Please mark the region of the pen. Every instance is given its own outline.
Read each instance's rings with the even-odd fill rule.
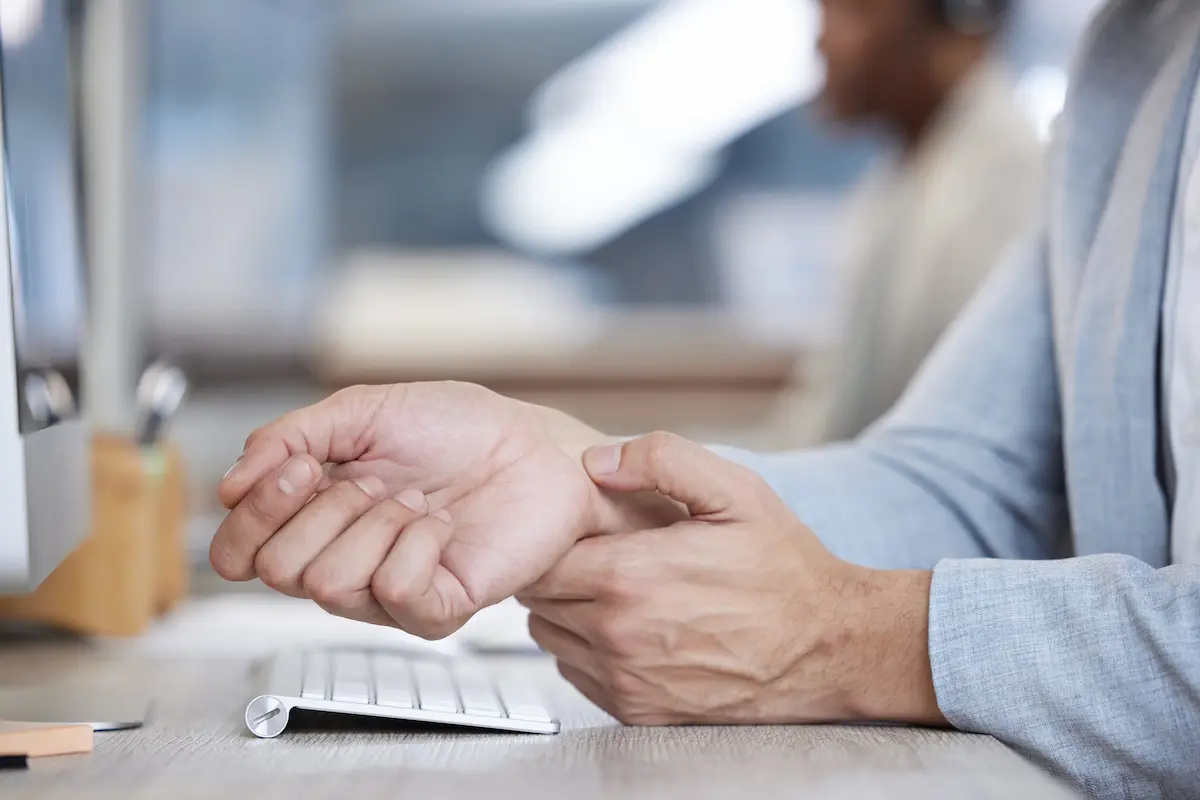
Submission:
[[[0,771],[4,771],[11,770],[15,771],[28,769],[28,756],[23,754],[17,755],[13,755],[0,755]]]

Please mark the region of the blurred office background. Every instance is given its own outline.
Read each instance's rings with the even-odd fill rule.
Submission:
[[[170,356],[191,374],[195,391],[174,429],[190,460],[195,506],[212,512],[212,490],[252,427],[347,384],[438,378],[466,379],[564,408],[614,432],[667,427],[695,437],[769,447],[772,401],[791,383],[803,384],[804,353],[819,344],[837,315],[829,269],[842,206],[846,191],[889,144],[832,131],[807,106],[821,85],[816,3],[796,0],[135,0],[123,83],[131,137],[122,279],[135,288],[139,357]],[[1097,0],[1026,1],[1006,48],[1024,106],[1039,129],[1047,133],[1064,95],[1070,52]],[[198,553],[210,524],[201,520],[196,533]]]

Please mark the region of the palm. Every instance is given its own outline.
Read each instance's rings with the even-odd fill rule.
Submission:
[[[579,463],[554,437],[535,408],[473,386],[445,384],[384,388],[354,395],[353,408],[346,408],[344,419],[365,421],[346,425],[333,446],[331,478],[375,476],[393,492],[412,487],[428,494],[432,509],[448,509],[454,521],[454,535],[440,562],[458,586],[438,587],[446,604],[467,615],[516,593],[544,575],[583,533],[593,485]]]

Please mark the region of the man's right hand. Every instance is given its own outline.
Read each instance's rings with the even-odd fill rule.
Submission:
[[[312,599],[333,614],[399,628],[426,638],[442,638],[460,628],[474,613],[519,592],[543,576],[581,537],[666,524],[681,514],[676,507],[645,499],[621,506],[597,489],[581,465],[583,450],[608,441],[602,434],[563,414],[512,400],[470,384],[444,383],[349,388],[315,406],[292,413],[250,435],[243,456],[220,485],[221,500],[230,511],[211,547],[212,566],[227,580],[260,580],[282,593]]]

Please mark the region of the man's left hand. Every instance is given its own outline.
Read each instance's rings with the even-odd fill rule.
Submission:
[[[656,434],[620,445],[597,448],[584,455],[588,473],[603,488],[616,493],[654,491],[687,507],[691,519],[660,530],[595,537],[579,542],[550,573],[520,596],[531,612],[530,631],[539,645],[557,658],[561,674],[599,707],[627,724],[757,724],[871,720],[946,725],[937,707],[927,648],[927,620],[931,575],[926,572],[877,572],[836,560],[759,476],[695,444],[667,434]]]

